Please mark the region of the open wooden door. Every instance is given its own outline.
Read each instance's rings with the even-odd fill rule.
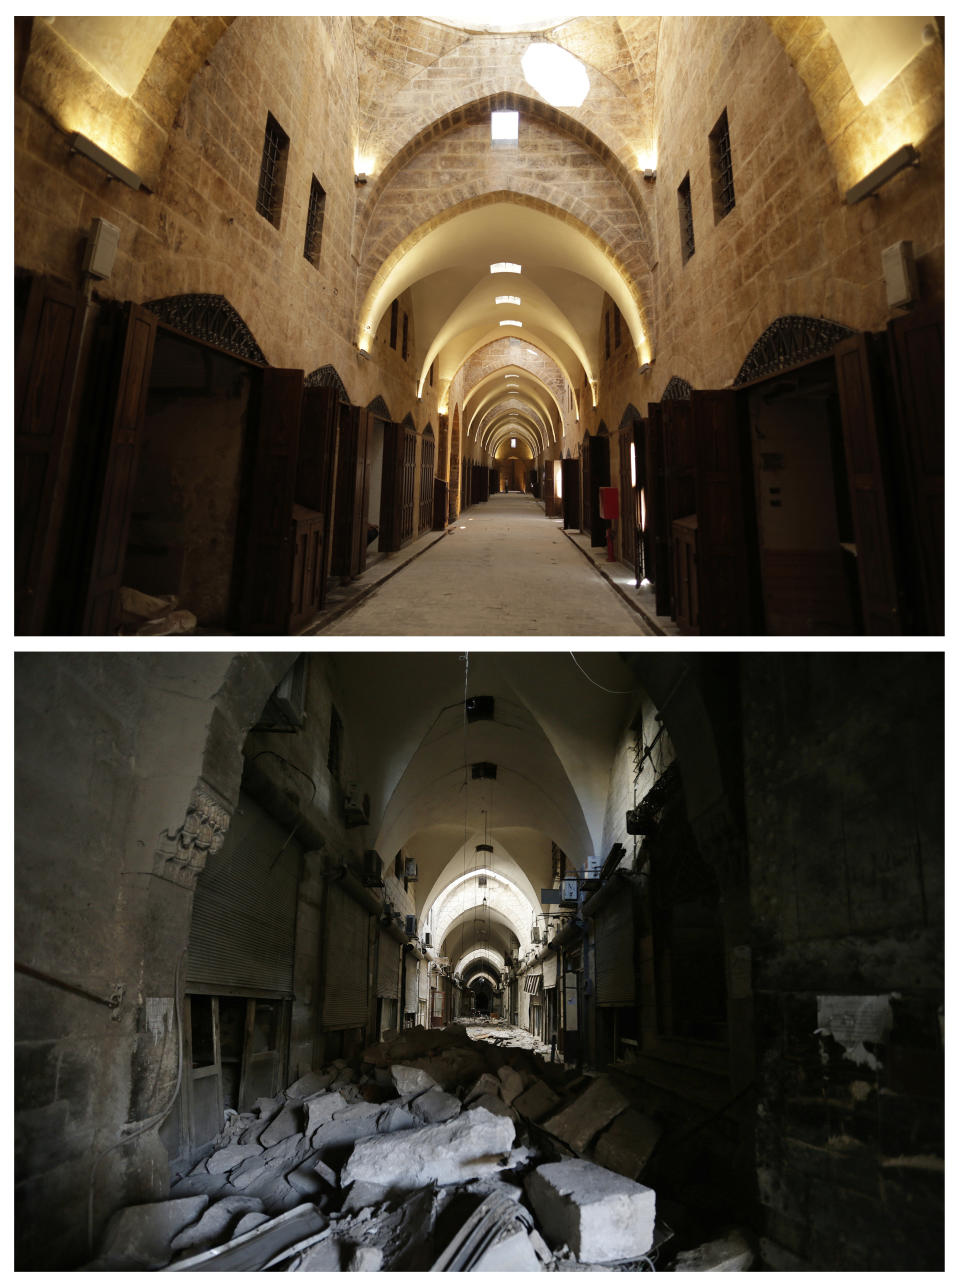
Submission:
[[[380,513],[380,550],[387,552],[397,550],[413,536],[416,441],[416,431],[411,425],[385,422],[383,444],[383,466]]]
[[[363,408],[342,404],[340,410],[340,429],[336,489],[332,567],[334,573],[346,579],[356,577],[365,568],[366,558],[368,493],[367,453],[371,414]]]
[[[759,600],[755,505],[752,483],[748,426],[742,419],[740,395],[734,390],[694,391],[690,404],[695,458],[699,613],[701,634],[752,634],[759,631]]]
[[[939,305],[918,309],[889,323],[888,330],[898,407],[899,441],[899,469],[904,483],[905,507],[912,545],[911,567],[916,570],[919,631],[940,636],[944,631],[944,505],[944,349],[943,308]]]
[[[580,528],[580,483],[581,479],[580,460],[565,459],[561,461],[562,479],[562,504],[563,524],[564,528],[576,530]]]
[[[662,403],[651,403],[648,407],[645,437],[646,477],[647,481],[645,500],[645,548],[649,559],[647,575],[655,586],[655,608],[658,615],[670,616],[671,577],[670,554],[670,525],[667,519],[666,492],[666,470],[663,441]]]
[[[607,436],[594,435],[585,439],[585,461],[589,461],[589,468],[584,464],[584,496],[583,501],[584,529],[589,531],[593,548],[606,546],[606,522],[600,515],[599,488],[610,484],[610,442]]]
[[[34,277],[28,282],[17,282],[17,289],[26,293],[22,324],[18,327],[15,374],[15,629],[18,634],[43,633],[61,523],[70,414],[75,394],[79,350],[86,304],[80,293],[46,277]]]
[[[86,634],[109,634],[115,625],[127,543],[139,447],[139,437],[144,417],[157,325],[155,314],[130,303],[119,326],[118,336],[122,344],[120,359],[112,374],[104,410],[110,417],[109,436],[103,446],[103,466],[95,493],[88,497],[89,510],[96,514],[91,558],[83,579],[82,632]]]
[[[297,504],[322,516],[322,548],[317,572],[319,597],[317,611],[325,599],[326,581],[330,568],[335,483],[339,432],[339,394],[333,387],[304,388],[296,477],[295,500]]]
[[[620,560],[633,569],[639,582],[638,565],[638,540],[637,501],[644,457],[637,450],[634,439],[638,420],[623,426],[618,435],[618,447],[620,510],[619,526],[621,535],[620,548]],[[633,485],[631,478],[631,449],[633,449],[634,468],[637,474],[637,486]]]
[[[903,633],[901,599],[891,533],[886,472],[888,465],[879,408],[877,365],[880,356],[876,337],[859,333],[840,342],[834,350],[843,435],[854,529],[864,625],[866,634],[891,635]]]
[[[662,435],[663,487],[664,512],[662,521],[667,563],[667,584],[663,587],[668,595],[668,604],[664,613],[675,618],[677,608],[674,591],[676,579],[673,563],[673,524],[676,519],[690,517],[696,511],[696,484],[691,405],[689,401],[668,401],[660,403]],[[661,612],[659,592],[656,609]]]
[[[248,633],[286,634],[290,626],[294,547],[294,504],[304,379],[303,370],[266,368],[261,373],[259,404],[252,430],[245,515],[246,531],[238,600],[240,629]]]

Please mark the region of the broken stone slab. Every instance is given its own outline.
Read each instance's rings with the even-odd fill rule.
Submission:
[[[354,1246],[347,1263],[347,1271],[368,1271],[375,1272],[380,1271],[383,1261],[383,1253],[377,1246]]]
[[[352,1068],[345,1066],[339,1070],[337,1074],[331,1083],[331,1088],[337,1089],[345,1085],[352,1084],[356,1079],[356,1074]]]
[[[500,1095],[506,1104],[512,1104],[516,1098],[524,1092],[525,1085],[523,1076],[513,1068],[508,1065],[503,1065],[498,1070],[497,1075],[500,1082]]]
[[[496,1115],[507,1116],[516,1121],[516,1115],[513,1111],[499,1096],[494,1094],[485,1093],[468,1101],[471,1109],[480,1107]]]
[[[325,1072],[313,1071],[307,1073],[289,1086],[286,1091],[287,1099],[297,1099],[304,1100],[327,1089],[336,1075],[335,1071],[330,1070]]]
[[[382,1111],[377,1121],[377,1132],[382,1133],[391,1133],[414,1128],[420,1123],[415,1115],[399,1102]],[[459,1100],[455,1100],[459,1111]]]
[[[260,1211],[253,1211],[242,1216],[233,1229],[232,1238],[239,1237],[268,1221],[270,1217],[266,1212]]]
[[[333,1237],[328,1237],[303,1251],[292,1267],[295,1271],[314,1272],[341,1272],[342,1247],[340,1241]]]
[[[266,1120],[272,1118],[284,1104],[284,1098],[281,1094],[271,1098],[261,1097],[256,1100],[254,1104],[254,1111],[260,1119]]]
[[[252,1184],[267,1174],[267,1164],[262,1160],[262,1153],[256,1157],[250,1157],[230,1173],[229,1180],[232,1187],[241,1191],[245,1190]]]
[[[227,1242],[178,1261],[173,1267],[173,1271],[260,1271],[282,1260],[286,1254],[295,1254],[299,1247],[325,1234],[329,1221],[312,1203],[303,1203],[240,1234],[236,1234]]]
[[[263,1150],[258,1143],[245,1145],[233,1144],[217,1149],[207,1160],[207,1169],[210,1174],[223,1174],[236,1168],[244,1161],[249,1158],[260,1156]]]
[[[291,1161],[292,1158],[300,1162],[310,1147],[303,1134],[297,1133],[287,1137],[263,1151],[262,1158],[265,1164],[270,1165],[282,1164]]]
[[[633,1108],[628,1108],[615,1119],[596,1141],[591,1159],[600,1165],[632,1179],[636,1179],[648,1161],[662,1133],[662,1127],[649,1117]]]
[[[413,1100],[410,1106],[410,1111],[425,1124],[441,1123],[450,1119],[459,1114],[461,1110],[461,1102],[455,1095],[444,1092],[439,1086],[435,1086]]]
[[[336,1187],[336,1179],[334,1175],[332,1185],[319,1171],[316,1165],[308,1161],[286,1173],[286,1180],[302,1197],[316,1200],[326,1194],[331,1187]],[[332,1175],[328,1167],[324,1168]]]
[[[307,1121],[304,1133],[306,1137],[312,1136],[316,1129],[330,1121],[336,1113],[345,1109],[348,1105],[347,1101],[339,1092],[333,1091],[318,1094],[304,1101],[304,1106],[307,1111]]]
[[[349,1105],[337,1111],[333,1119],[337,1121],[356,1121],[371,1118],[377,1118],[382,1114],[383,1110],[382,1106],[361,1100],[353,1105]]]
[[[436,1087],[436,1081],[423,1069],[419,1067],[412,1067],[400,1064],[393,1064],[390,1069],[393,1083],[400,1096],[412,1093],[420,1093]]]
[[[348,1104],[355,1103],[363,1099],[362,1088],[355,1084],[340,1084],[337,1092],[341,1093]]]
[[[754,1250],[746,1234],[736,1228],[724,1236],[678,1254],[674,1260],[673,1271],[681,1272],[692,1271],[696,1272],[705,1271],[740,1272],[749,1270],[754,1260]]]
[[[379,1116],[365,1114],[351,1119],[338,1118],[320,1126],[311,1137],[310,1146],[321,1158],[329,1160],[332,1152],[334,1163],[338,1164],[340,1159],[339,1153],[357,1141],[377,1133]]]
[[[352,1184],[341,1207],[341,1213],[355,1213],[378,1206],[387,1201],[390,1195],[390,1189],[378,1183],[359,1180]]]
[[[209,1198],[203,1195],[125,1207],[119,1210],[110,1218],[103,1235],[99,1257],[121,1268],[140,1269],[161,1268],[167,1265],[172,1257],[171,1242],[185,1227],[196,1222],[209,1204]]]
[[[189,1252],[195,1253],[220,1243],[226,1239],[228,1231],[240,1216],[251,1213],[259,1213],[264,1221],[268,1217],[263,1211],[261,1200],[254,1197],[238,1195],[226,1197],[207,1207],[197,1222],[185,1228],[170,1242],[170,1250],[175,1253]]]
[[[490,1095],[499,1096],[501,1084],[497,1076],[488,1072],[483,1072],[464,1097],[464,1105],[468,1106],[476,1099],[483,1095]]]
[[[513,1100],[512,1106],[526,1119],[534,1122],[538,1122],[551,1113],[562,1100],[543,1080],[535,1079],[532,1084]]]
[[[648,1252],[654,1241],[655,1192],[651,1189],[584,1160],[568,1160],[543,1164],[527,1176],[525,1186],[540,1227],[548,1242],[554,1246],[568,1245],[581,1263],[603,1263],[638,1258]]]
[[[470,1268],[470,1272],[496,1272],[501,1273],[524,1272],[542,1272],[542,1265],[528,1234],[524,1229],[518,1228],[510,1234],[498,1241],[479,1255]]]
[[[212,1198],[226,1186],[228,1181],[226,1175],[211,1175],[205,1171],[201,1173],[184,1176],[171,1185],[170,1197],[184,1197],[206,1195]]]
[[[630,1101],[607,1076],[599,1076],[593,1080],[587,1089],[561,1111],[544,1122],[544,1128],[579,1153],[584,1152],[593,1138],[621,1112],[630,1106]]]
[[[264,1131],[259,1135],[259,1141],[263,1147],[268,1148],[292,1135],[302,1133],[302,1125],[303,1115],[299,1102],[295,1105],[285,1106],[270,1122]]]
[[[461,1183],[471,1178],[496,1173],[502,1166],[511,1149],[515,1133],[513,1121],[476,1107],[445,1123],[359,1140],[341,1174],[341,1185],[346,1186],[357,1180],[378,1183],[394,1189],[406,1191],[421,1188],[431,1182],[439,1184]]]

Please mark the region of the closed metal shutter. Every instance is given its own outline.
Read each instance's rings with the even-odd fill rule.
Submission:
[[[594,931],[596,947],[596,995],[598,1005],[633,1005],[635,997],[635,983],[633,941],[633,897],[627,896],[611,900],[594,918]]]
[[[429,965],[427,961],[423,961],[420,965],[418,981],[420,1002],[429,1000],[430,994],[430,986]]]
[[[376,992],[377,998],[397,1000],[399,987],[399,973],[400,945],[393,937],[381,930],[379,936],[379,945]]]
[[[556,954],[550,954],[542,961],[543,975],[543,987],[545,990],[557,986],[558,958]]]
[[[406,1012],[415,1014],[417,1010],[419,997],[419,978],[420,962],[412,953],[406,957],[405,990],[404,1008]]]
[[[256,801],[242,792],[220,853],[210,857],[199,878],[194,896],[188,956],[187,989],[210,993],[284,998],[292,996],[298,883],[302,848],[288,830],[272,819]]]
[[[366,1026],[368,1019],[368,937],[369,915],[337,882],[328,883],[325,946],[325,971],[322,1022],[327,1029],[339,1029]]]

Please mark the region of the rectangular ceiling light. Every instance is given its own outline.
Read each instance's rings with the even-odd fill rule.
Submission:
[[[519,320],[514,320],[501,320],[499,324],[501,326],[512,326],[521,327],[523,323]]]
[[[516,306],[521,306],[521,298],[513,295],[502,295],[495,297],[495,302],[497,305],[504,304],[510,304]]]
[[[508,262],[500,262],[489,265],[491,274],[504,273],[521,273],[521,265]]]
[[[518,142],[518,111],[491,111],[491,140],[497,142]]]

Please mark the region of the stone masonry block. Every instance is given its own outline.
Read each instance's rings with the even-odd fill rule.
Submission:
[[[509,1154],[515,1134],[513,1121],[479,1108],[465,1112],[451,1122],[358,1141],[341,1175],[341,1185],[345,1187],[358,1180],[380,1184],[396,1190],[418,1190],[430,1183],[445,1184],[462,1183],[472,1178],[496,1174]]]
[[[578,1152],[583,1152],[593,1138],[621,1112],[629,1106],[629,1101],[617,1088],[609,1078],[601,1076],[595,1079],[584,1092],[559,1113],[544,1123],[544,1128]]]
[[[540,1166],[526,1178],[526,1191],[547,1241],[555,1247],[567,1243],[581,1263],[604,1263],[640,1257],[649,1250],[653,1241],[655,1218],[655,1194],[653,1190],[586,1161],[570,1160]]]

